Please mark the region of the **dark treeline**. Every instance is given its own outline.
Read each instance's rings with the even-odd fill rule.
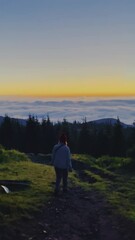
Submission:
[[[59,135],[63,132],[67,134],[68,140],[68,144],[70,148],[72,153],[76,153],[89,154],[93,156],[98,157],[103,155],[116,156],[121,156],[125,157],[128,156],[135,157],[135,127],[123,128],[118,118],[115,125],[107,124],[99,124],[87,122],[85,118],[82,123],[76,122],[70,123],[64,118],[62,122],[52,123],[48,117],[39,122],[38,118],[34,116],[30,116],[27,120],[25,125],[20,124],[18,120],[15,120],[7,116],[5,116],[4,120],[0,126],[0,144],[4,146],[7,149],[16,149],[22,152],[29,153],[40,153],[47,154],[52,152],[53,145],[57,143]]]

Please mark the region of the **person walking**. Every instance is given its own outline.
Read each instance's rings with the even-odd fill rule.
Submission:
[[[59,140],[58,144],[54,145],[52,152],[52,163],[54,167],[56,176],[55,193],[56,196],[59,193],[61,180],[63,181],[63,192],[67,192],[68,178],[68,171],[71,171],[72,169],[71,156],[70,149],[67,145],[67,138],[65,134],[62,134],[59,139]]]

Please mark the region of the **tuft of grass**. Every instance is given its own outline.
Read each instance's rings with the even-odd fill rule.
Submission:
[[[5,150],[1,145],[0,148],[0,163],[12,162],[15,161],[13,162],[20,161],[27,161],[31,160],[25,155],[27,154],[25,154],[13,149],[14,150]]]
[[[96,164],[101,167],[109,170],[116,170],[126,166],[129,164],[130,164],[131,160],[131,158],[117,157],[103,156],[97,159],[96,160]]]
[[[91,166],[95,165],[96,160],[97,159],[89,155],[85,154],[73,154],[72,157],[74,160],[85,163],[86,164]]]

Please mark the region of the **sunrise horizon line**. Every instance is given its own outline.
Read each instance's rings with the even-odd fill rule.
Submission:
[[[0,98],[7,98],[5,97],[12,98],[76,98],[83,97],[81,98],[85,97],[83,98],[104,97],[108,98],[110,97],[114,98],[119,97],[135,97],[135,94],[62,94],[56,95],[50,94],[46,95],[42,94],[7,94],[9,95],[5,94],[0,94]]]

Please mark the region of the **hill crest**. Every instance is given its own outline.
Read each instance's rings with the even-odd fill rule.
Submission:
[[[110,125],[114,126],[117,122],[117,119],[113,118],[101,118],[103,119],[98,119],[90,121],[88,121],[88,123],[92,124],[91,123],[99,125]],[[12,120],[17,121],[22,125],[25,126],[27,121],[27,119],[15,118],[13,118],[11,117]],[[126,124],[120,121],[121,124],[123,128],[131,127],[135,127],[134,126],[133,124]],[[4,120],[5,117],[1,116],[0,117],[0,126]]]

